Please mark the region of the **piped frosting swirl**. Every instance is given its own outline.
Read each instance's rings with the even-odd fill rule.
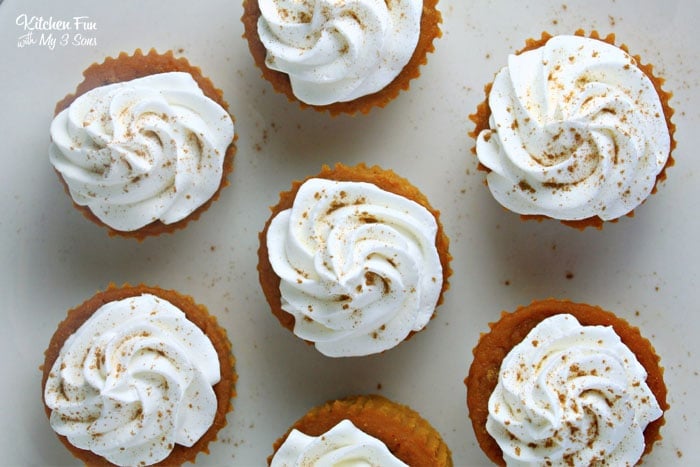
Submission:
[[[671,140],[660,97],[651,80],[627,52],[601,40],[577,36],[554,36],[544,46],[509,57],[508,64],[496,76],[489,94],[490,128],[478,134],[476,150],[479,161],[490,170],[487,180],[490,191],[499,202],[512,211],[528,215],[543,215],[560,220],[579,220],[597,216],[603,220],[615,219],[630,212],[648,197],[669,157]]]
[[[394,80],[409,61],[418,43],[423,0],[395,0],[390,2],[382,0],[259,0],[261,14],[258,24],[258,35],[267,51],[266,65],[271,69],[285,73],[289,76],[294,95],[301,101],[313,105],[325,105],[337,102],[344,102],[377,92]]]
[[[431,318],[442,288],[442,268],[436,246],[437,222],[432,213],[416,202],[364,182],[342,182],[317,178],[306,180],[298,190],[292,208],[280,212],[271,221],[266,238],[270,264],[279,278],[282,309],[295,317],[294,333],[299,337],[314,343],[318,350],[327,356],[356,356],[377,353],[392,348],[414,331],[421,330]]]
[[[169,302],[149,293],[105,303],[65,341],[48,375],[44,390],[44,401],[51,410],[50,422],[53,429],[68,440],[74,447],[91,451],[117,465],[154,464],[166,458],[176,444],[190,447],[211,427],[217,408],[217,400],[212,386],[220,380],[220,367],[216,351],[206,334],[186,317],[184,313]]]
[[[582,326],[572,315],[560,314],[541,321],[524,339],[509,352],[502,362],[497,385],[488,402],[487,431],[496,441],[503,452],[503,458],[509,466],[542,465],[635,465],[643,453],[645,445],[643,432],[647,425],[662,416],[662,410],[646,382],[647,372],[610,326]]]
[[[295,429],[291,431],[283,443],[272,458],[271,467],[329,467],[358,466],[407,467],[407,465],[393,455],[382,441],[361,431],[350,420],[343,420],[321,436],[309,436]]]
[[[223,174],[223,164],[227,149],[234,139],[234,128],[232,119],[225,109],[204,94],[190,74],[182,72],[168,72],[107,85],[93,89],[75,99],[73,103],[54,118],[50,130],[52,141],[49,151],[50,160],[65,182],[75,203],[87,207],[101,222],[118,231],[134,231],[155,221],[171,224],[184,219],[211,198],[219,188]]]

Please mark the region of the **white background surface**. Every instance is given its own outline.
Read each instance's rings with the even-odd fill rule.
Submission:
[[[0,258],[2,382],[0,386],[0,465],[76,464],[51,431],[42,408],[39,369],[48,340],[67,311],[112,282],[144,282],[190,294],[216,314],[232,339],[239,379],[235,409],[209,456],[199,455],[197,465],[263,465],[274,440],[311,407],[330,399],[361,393],[379,393],[416,409],[443,434],[458,467],[488,464],[476,443],[467,415],[464,382],[479,333],[503,311],[548,295],[601,305],[640,327],[662,357],[671,406],[661,442],[646,461],[646,466],[700,463],[699,383],[700,305],[697,299],[700,221],[698,217],[700,146],[699,38],[700,3],[695,0],[502,1],[441,0],[444,33],[418,80],[387,107],[364,116],[331,118],[288,102],[259,77],[242,36],[240,0],[174,1],[4,1],[0,6]],[[469,115],[483,98],[482,89],[512,52],[543,31],[569,33],[580,27],[613,33],[667,78],[666,89],[673,91],[678,145],[666,184],[632,217],[598,230],[577,231],[554,222],[525,222],[500,208],[488,193],[471,152]],[[379,356],[339,360],[327,359],[280,327],[268,309],[256,277],[258,235],[279,192],[288,189],[292,180],[317,173],[322,163],[372,163],[395,170],[421,188],[438,210],[452,242],[452,285],[435,319],[410,341]],[[138,47],[179,50],[221,88],[237,121],[238,149],[230,185],[206,214],[183,231],[142,242],[110,237],[75,211],[47,161],[48,130],[55,103],[82,81],[81,71],[92,63]],[[66,20],[86,15],[99,29],[83,33],[97,45],[17,46],[26,32],[15,20],[24,14]]]

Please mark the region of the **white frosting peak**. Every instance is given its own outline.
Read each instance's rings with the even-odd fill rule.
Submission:
[[[294,333],[301,338],[313,342],[318,350],[327,356],[357,356],[381,352],[397,345],[412,331],[421,330],[431,318],[442,288],[442,268],[436,246],[437,223],[432,213],[414,201],[383,190],[369,183],[340,182],[323,179],[310,179],[299,188],[292,208],[281,212],[271,221],[266,238],[271,266],[281,280],[280,287],[283,309],[295,317]]]
[[[330,430],[318,437],[307,436],[294,428],[272,458],[271,467],[407,467],[407,465],[393,455],[382,441],[361,431],[350,420],[343,420]]]
[[[646,381],[647,372],[610,326],[581,326],[573,315],[561,314],[545,319],[532,329],[525,339],[511,350],[502,362],[497,385],[489,400],[486,429],[502,449],[504,459],[509,466],[570,465],[600,465],[633,466],[640,459],[645,447],[643,432],[648,424],[663,414]]]
[[[225,154],[234,137],[233,122],[226,110],[205,95],[189,73],[172,72],[153,75],[95,88],[80,96],[54,118],[50,130],[52,141],[49,151],[50,161],[66,183],[75,202],[88,207],[102,222],[118,231],[132,231],[158,220],[168,224],[182,220],[212,197],[220,185]]]
[[[562,220],[577,220],[597,216],[606,221],[626,215],[649,196],[669,156],[670,137],[661,102],[652,82],[625,51],[602,41],[578,36],[554,36],[542,47],[509,57],[507,66],[497,74],[488,98],[491,113],[490,128],[479,133],[476,147],[479,161],[490,170],[486,180],[492,195],[503,205],[516,213],[543,215]]]
[[[51,409],[50,422],[53,429],[77,448],[89,450],[117,465],[153,464],[167,458],[176,443],[190,447],[211,427],[217,408],[217,401],[212,386],[220,380],[220,367],[216,351],[208,337],[177,308],[169,302],[153,295],[145,294],[107,303],[99,308],[79,329],[66,340],[49,374],[44,391],[45,404]]]
[[[266,64],[269,68],[288,74],[294,94],[299,100],[312,105],[323,105],[351,100],[377,92],[393,81],[410,59],[418,41],[423,0],[395,0],[390,2],[383,0],[259,0],[261,15],[258,24],[258,35],[267,50]]]

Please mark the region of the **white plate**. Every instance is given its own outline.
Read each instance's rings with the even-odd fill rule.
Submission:
[[[361,393],[379,393],[416,409],[444,435],[458,466],[487,464],[468,422],[463,382],[478,335],[504,311],[548,295],[601,305],[640,327],[662,356],[671,405],[663,437],[645,464],[664,465],[700,460],[699,402],[700,308],[697,298],[699,254],[700,96],[698,85],[700,3],[693,0],[566,1],[441,0],[444,33],[418,80],[387,107],[363,116],[334,118],[289,103],[260,78],[242,37],[240,0],[117,2],[31,0],[5,0],[0,7],[0,123],[1,147],[0,294],[2,298],[0,411],[2,464],[76,464],[50,430],[42,408],[39,366],[49,339],[65,312],[111,282],[146,282],[190,294],[216,314],[232,339],[239,376],[235,409],[208,456],[199,456],[197,464],[263,465],[274,440],[311,407],[330,399]],[[468,115],[483,98],[482,89],[510,53],[541,32],[569,33],[578,28],[612,32],[667,79],[666,88],[673,91],[678,145],[666,184],[631,217],[584,233],[553,222],[525,222],[500,208],[487,191],[470,150]],[[270,313],[257,282],[257,237],[280,191],[288,189],[292,180],[316,173],[323,163],[362,161],[393,169],[420,187],[442,214],[454,258],[452,285],[434,321],[410,341],[380,356],[337,360],[326,358],[282,328]],[[237,122],[238,151],[230,185],[211,209],[184,231],[141,242],[112,238],[73,209],[47,160],[48,130],[55,103],[82,81],[81,71],[93,62],[136,48],[179,51],[221,87]],[[33,31],[34,44],[18,46],[28,32],[21,26],[24,15],[72,21],[82,15],[98,29],[81,31],[83,44],[72,29],[64,46],[62,31]],[[42,32],[55,34],[56,46],[39,40]]]

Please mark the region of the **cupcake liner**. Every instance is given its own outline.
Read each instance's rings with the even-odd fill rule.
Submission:
[[[410,81],[420,76],[420,66],[427,64],[427,54],[434,51],[434,40],[443,36],[439,26],[442,22],[442,15],[437,8],[438,0],[424,0],[420,26],[420,36],[413,55],[397,77],[380,91],[346,102],[338,102],[327,105],[313,105],[307,104],[297,99],[293,92],[289,78],[287,74],[268,68],[265,63],[266,49],[258,37],[257,28],[258,19],[261,14],[257,0],[243,0],[243,6],[244,12],[241,19],[244,26],[244,32],[243,37],[247,40],[250,51],[256,65],[260,69],[262,77],[272,84],[274,90],[279,93],[284,94],[290,102],[296,102],[303,108],[312,108],[321,112],[327,112],[334,117],[340,114],[367,114],[375,107],[383,108],[396,97],[403,90],[408,90],[410,86]]]
[[[436,304],[436,308],[443,302],[444,294],[449,287],[449,278],[453,272],[450,266],[451,256],[449,252],[449,240],[440,221],[440,212],[431,207],[426,196],[406,180],[392,171],[383,169],[377,166],[368,167],[364,163],[356,166],[348,166],[338,163],[332,168],[324,164],[320,173],[292,183],[292,187],[289,191],[281,192],[278,204],[271,207],[271,214],[259,236],[258,265],[259,281],[271,310],[282,326],[291,331],[294,329],[295,319],[293,315],[283,310],[281,304],[280,279],[274,271],[270,263],[266,241],[267,232],[274,217],[280,212],[292,207],[298,190],[305,181],[312,178],[321,178],[339,181],[366,182],[371,183],[382,189],[415,201],[430,211],[436,220],[438,227],[436,242],[443,273],[443,283],[439,298]],[[415,331],[410,333],[406,339],[414,335]]]
[[[379,395],[364,395],[329,401],[323,405],[313,408],[293,424],[285,434],[274,443],[272,455],[268,457],[268,465],[276,452],[288,436],[292,429],[296,429],[310,436],[320,436],[345,419],[350,420],[354,425],[367,434],[381,440],[395,456],[409,465],[416,466],[447,467],[453,465],[450,451],[438,432],[415,411],[407,406],[399,404]]]
[[[78,306],[68,311],[66,317],[58,326],[44,354],[46,359],[40,369],[42,373],[42,394],[51,370],[66,340],[102,306],[107,303],[143,294],[152,294],[169,302],[184,312],[187,318],[203,331],[211,341],[217,353],[220,365],[221,379],[213,388],[217,401],[217,411],[211,426],[199,440],[189,447],[176,444],[169,456],[155,465],[179,465],[193,461],[200,452],[209,453],[208,447],[209,443],[216,440],[218,432],[227,424],[226,415],[233,410],[232,400],[236,395],[235,386],[237,379],[231,345],[225,329],[219,325],[217,319],[202,305],[197,304],[190,296],[181,294],[173,290],[168,290],[142,284],[134,286],[127,284],[120,287],[112,283],[103,291],[99,292]],[[89,465],[113,465],[102,457],[90,451],[81,449],[72,445],[65,436],[56,434],[60,441],[74,456]],[[51,409],[44,404],[47,417],[51,416]]]
[[[664,369],[660,365],[660,359],[651,343],[642,336],[638,328],[630,325],[627,321],[597,306],[553,299],[547,299],[533,302],[510,313],[504,311],[498,321],[489,324],[489,332],[481,335],[478,343],[473,350],[474,358],[465,381],[469,414],[478,443],[486,455],[494,462],[500,465],[505,465],[500,447],[486,430],[489,397],[497,385],[501,363],[513,347],[520,343],[535,326],[548,317],[559,314],[571,314],[584,326],[600,325],[611,326],[622,341],[635,355],[647,373],[647,383],[662,410],[666,412],[670,407],[666,399],[667,391],[663,378]],[[644,455],[650,453],[654,443],[662,438],[659,431],[665,422],[664,415],[648,425],[644,431],[645,446]]]
[[[200,68],[192,65],[183,57],[175,57],[171,50],[160,54],[153,48],[146,54],[137,48],[132,55],[122,52],[116,57],[108,57],[101,63],[92,63],[83,73],[84,79],[77,87],[74,93],[67,95],[55,105],[54,116],[68,107],[78,97],[95,88],[110,84],[127,81],[155,74],[170,72],[186,72],[191,75],[205,95],[216,102],[228,112],[228,104],[223,98],[223,92],[214,86],[213,82],[203,75]],[[185,227],[190,221],[197,220],[219,197],[222,189],[229,185],[228,176],[233,170],[234,158],[236,151],[236,142],[238,135],[236,131],[233,140],[227,149],[223,165],[222,176],[218,189],[211,198],[182,220],[170,224],[166,224],[158,220],[133,231],[119,231],[105,224],[87,207],[73,202],[74,207],[80,211],[87,219],[107,229],[110,236],[115,236],[131,238],[141,241],[148,237],[157,236],[163,233],[172,233]],[[70,196],[69,188],[60,173],[56,171],[66,193]]]

